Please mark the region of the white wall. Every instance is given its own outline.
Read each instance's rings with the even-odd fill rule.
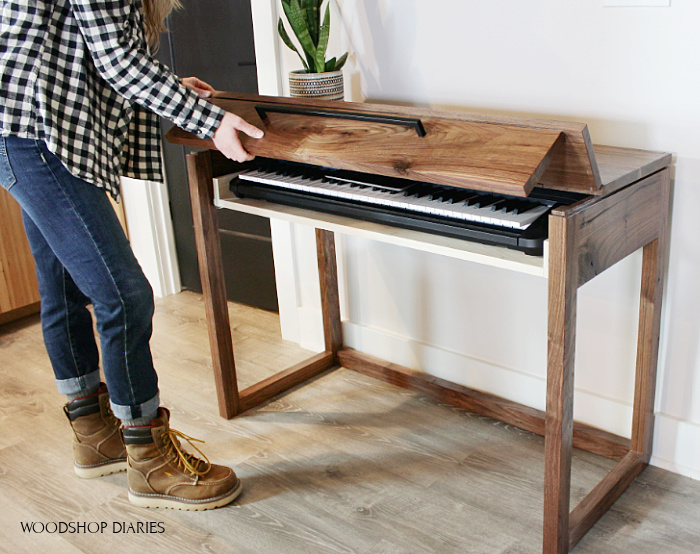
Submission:
[[[670,151],[675,154],[673,216],[657,398],[657,427],[652,464],[700,479],[700,236],[696,213],[700,204],[700,32],[700,1],[672,0],[671,7],[603,7],[603,0],[433,0],[335,0],[332,55],[351,49],[352,56],[345,71],[349,100],[384,101],[575,120],[589,123],[594,143]],[[340,244],[345,342],[370,353],[543,409],[546,353],[546,280],[346,236]],[[580,289],[575,418],[629,436],[640,265],[638,253]],[[298,278],[283,293],[295,314],[285,313],[287,335],[307,345],[319,346],[318,295],[313,288],[314,269],[307,230],[275,223],[272,231],[294,248],[293,273]],[[276,12],[273,0],[252,0],[262,94],[285,92],[285,74],[300,63],[275,38]]]

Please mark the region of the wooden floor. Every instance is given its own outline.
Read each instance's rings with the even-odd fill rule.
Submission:
[[[0,328],[0,551],[16,553],[134,552],[283,553],[527,553],[540,551],[542,498],[543,440],[537,436],[339,368],[263,407],[228,422],[218,417],[202,303],[199,295],[184,293],[158,301],[152,347],[160,378],[163,404],[171,408],[173,427],[206,441],[203,450],[216,462],[233,466],[245,484],[244,493],[235,504],[212,512],[188,512],[139,509],[127,503],[125,474],[81,481],[72,473],[71,438],[43,347],[39,325],[35,316]],[[700,482],[649,467],[576,548],[575,553],[687,553],[700,551]],[[276,315],[232,304],[233,335],[242,387],[306,357],[307,353],[280,340]],[[575,458],[573,501],[577,502],[612,465],[608,460],[578,451]],[[49,531],[70,522],[87,524],[94,532],[102,524],[103,532],[59,533],[25,533],[21,523],[47,523]]]

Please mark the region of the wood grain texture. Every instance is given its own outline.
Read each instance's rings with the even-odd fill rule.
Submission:
[[[594,145],[593,149],[600,171],[602,184],[608,194],[613,191],[630,184],[669,166],[673,162],[671,153],[598,145]]]
[[[262,140],[243,139],[247,148],[256,155],[431,182],[440,184],[526,196],[538,181],[557,188],[594,192],[601,186],[593,168],[584,124],[562,124],[561,128],[551,122],[469,115],[461,113],[371,104],[325,102],[221,93],[213,101],[222,108],[234,112],[267,132]],[[255,110],[257,104],[311,107],[349,111],[365,114],[380,114],[420,118],[427,131],[426,137],[418,137],[414,130],[384,124],[362,123],[345,120],[272,113],[265,124]],[[168,133],[169,140],[177,143],[210,148],[214,145],[175,128]],[[548,178],[550,165],[558,168]]]
[[[670,169],[665,169],[641,180],[633,185],[601,198],[593,198],[574,207],[563,207],[555,212],[555,216],[564,214],[571,219],[577,236],[575,246],[577,261],[577,285],[581,286],[597,275],[653,240],[661,233],[668,217],[666,206],[669,193],[668,184],[670,177]]]
[[[659,223],[658,237],[644,246],[643,252],[636,367],[634,409],[634,417],[632,425],[631,446],[632,450],[640,454],[643,462],[647,463],[651,456],[654,426],[654,408],[663,292],[667,265],[670,219],[670,172],[666,170],[660,174],[658,205]]]
[[[331,352],[336,363],[337,361],[337,353],[343,342],[341,325],[337,270],[337,265],[334,233],[316,228],[317,254],[322,312],[324,335],[324,342],[326,351]]]
[[[242,412],[264,403],[283,393],[336,366],[336,357],[334,352],[322,352],[287,369],[273,375],[241,391],[239,401],[239,410]]]
[[[542,184],[547,187],[566,190],[575,190],[581,192],[596,193],[600,188],[601,182],[587,125],[583,123],[472,113],[461,110],[436,110],[418,107],[351,103],[343,103],[355,111],[363,111],[367,113],[387,113],[410,117],[428,118],[432,117],[452,121],[458,121],[534,129],[560,131],[564,136],[563,145],[557,149],[550,166],[541,178]],[[244,99],[291,104],[297,103],[297,99],[279,99],[268,97],[250,96],[227,93],[220,93],[221,98]],[[302,105],[323,107],[323,102],[310,100],[302,100]]]
[[[39,294],[34,262],[24,230],[20,207],[5,189],[0,188],[0,314],[14,311],[35,304],[39,301]],[[21,316],[25,312],[16,312]]]
[[[593,144],[586,124],[573,122],[469,113],[462,111],[434,110],[414,107],[351,103],[343,102],[344,107],[362,113],[393,114],[404,117],[422,117],[455,122],[465,122],[514,128],[520,127],[562,132],[563,139],[553,153],[547,170],[539,177],[538,186],[598,195],[606,194],[632,183],[671,164],[671,154],[666,153]],[[296,105],[318,108],[326,108],[330,105],[321,101],[270,97],[220,92],[213,101],[228,110],[234,110],[232,102],[273,103],[285,106]],[[174,126],[168,134],[168,139],[178,143],[213,149],[212,141],[204,141]],[[257,124],[262,124],[256,113],[244,108],[251,120]],[[334,101],[331,105],[337,108],[338,104]]]
[[[5,312],[0,312],[0,325],[12,321],[16,319],[20,319],[25,317],[40,312],[40,302],[36,302],[19,308]]]
[[[261,141],[247,141],[246,146],[255,155],[337,168],[479,190],[526,196],[533,188],[549,163],[551,151],[559,139],[559,132],[506,127],[477,123],[422,119],[428,135],[420,138],[413,132],[384,124],[359,123],[346,120],[325,119],[318,121],[303,116],[271,115],[266,124],[259,123],[267,133]],[[245,113],[244,105],[235,104],[230,110]]]
[[[569,515],[573,429],[573,407],[577,282],[576,228],[569,218],[550,216],[550,246],[548,312],[548,352],[546,402],[543,553],[561,553],[569,551]]]
[[[630,452],[613,470],[604,477],[582,501],[571,511],[569,519],[570,525],[568,540],[569,548],[573,548],[591,528],[615,502],[621,496],[625,490],[644,469],[646,465],[637,452]]]
[[[211,159],[208,151],[187,155],[187,167],[195,236],[202,288],[206,307],[212,360],[220,413],[224,418],[230,418],[239,412],[238,399],[238,389],[228,313],[223,266],[216,211],[213,202]]]

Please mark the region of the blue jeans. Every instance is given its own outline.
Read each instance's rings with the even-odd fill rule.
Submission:
[[[100,383],[99,358],[93,330],[92,317],[86,306],[92,304],[100,340],[103,368],[114,414],[121,419],[137,419],[154,413],[159,406],[157,380],[149,345],[154,307],[152,290],[138,263],[106,194],[103,190],[70,174],[58,158],[49,151],[44,142],[10,136],[0,138],[0,183],[21,205],[26,233],[35,259],[41,302],[41,317],[44,340],[60,393],[73,394],[96,388]]]

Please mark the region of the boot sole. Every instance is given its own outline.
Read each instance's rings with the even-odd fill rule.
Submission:
[[[128,495],[129,501],[136,506],[144,508],[160,508],[190,511],[202,511],[216,508],[224,506],[232,502],[242,491],[242,482],[238,481],[237,485],[230,491],[216,498],[197,500],[189,500],[167,495],[136,493],[130,489]]]
[[[75,474],[79,477],[85,479],[90,479],[126,471],[127,469],[127,462],[125,458],[123,461],[119,461],[111,462],[95,466],[84,466],[74,465]]]

